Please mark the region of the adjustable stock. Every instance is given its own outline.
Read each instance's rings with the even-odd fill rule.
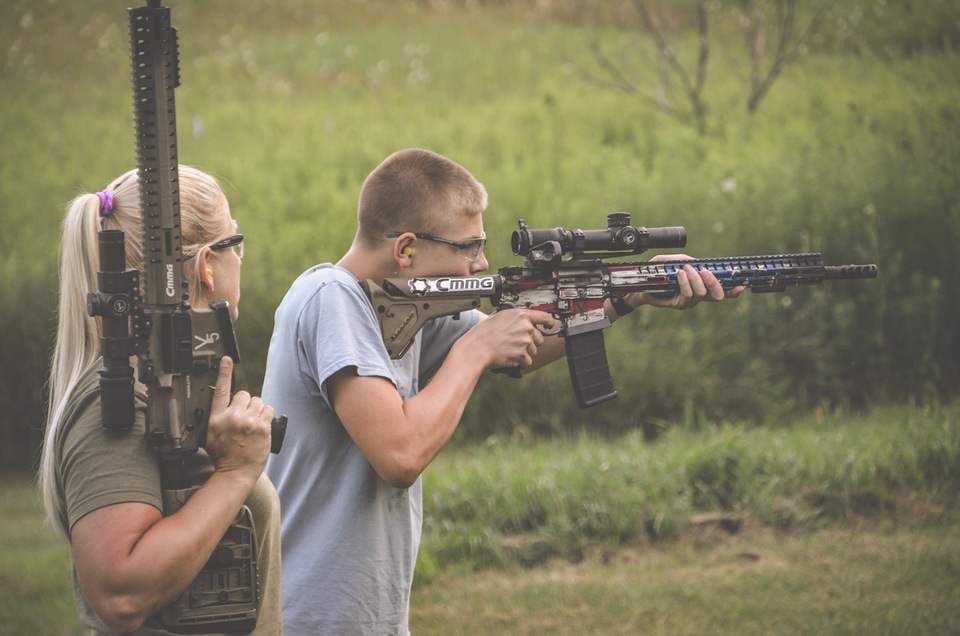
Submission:
[[[360,286],[372,303],[381,331],[384,344],[391,359],[402,358],[412,345],[418,332],[430,320],[479,308],[483,297],[495,295],[498,289],[497,277],[450,277],[435,279],[385,279],[382,286],[371,280],[360,281]],[[438,289],[437,282],[442,283]]]

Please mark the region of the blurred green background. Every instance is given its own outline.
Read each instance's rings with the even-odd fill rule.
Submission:
[[[675,57],[661,55],[631,3],[516,0],[284,2],[170,2],[180,39],[182,85],[177,92],[180,160],[219,176],[247,238],[238,338],[243,356],[240,383],[259,389],[275,309],[292,279],[313,263],[338,259],[353,238],[358,190],[368,172],[395,149],[417,145],[448,155],[474,173],[489,191],[491,204],[485,218],[491,268],[518,263],[509,251],[509,234],[522,217],[533,227],[604,228],[607,212],[630,211],[637,226],[685,225],[691,256],[821,251],[827,264],[877,263],[880,278],[756,296],[685,312],[641,311],[608,332],[607,345],[619,399],[589,411],[576,410],[563,364],[519,381],[485,376],[459,430],[458,440],[569,433],[584,428],[610,435],[641,428],[648,437],[676,425],[694,429],[717,422],[775,422],[807,412],[857,410],[879,405],[936,403],[956,398],[960,369],[958,245],[960,233],[960,9],[951,1],[840,1],[832,4],[753,113],[748,112],[751,61],[744,37],[757,22],[742,3],[706,2],[710,55],[701,94],[705,114],[696,122],[670,61],[695,74],[697,55],[697,2],[651,3]],[[58,231],[65,204],[78,193],[98,190],[135,163],[126,3],[6,0],[0,9],[0,470],[27,471],[34,461],[44,422],[45,379],[55,323]],[[770,28],[762,69],[768,70],[775,54],[777,2],[765,2]],[[623,75],[623,91],[600,86],[607,62]],[[796,17],[797,33],[812,20],[815,8],[806,3]],[[680,110],[677,117],[661,109],[667,102]]]

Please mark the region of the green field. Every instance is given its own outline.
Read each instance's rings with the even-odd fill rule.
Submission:
[[[782,425],[710,427],[697,433],[673,429],[651,444],[638,431],[609,441],[586,435],[573,439],[548,441],[489,438],[484,445],[448,449],[425,473],[425,534],[421,556],[421,573],[428,578],[433,565],[468,563],[477,569],[514,562],[534,566],[556,557],[576,561],[596,550],[636,544],[667,544],[684,536],[692,519],[717,516],[716,523],[734,530],[746,520],[785,532],[806,532],[862,515],[902,517],[901,504],[908,495],[955,510],[955,489],[960,483],[960,408],[943,409],[887,408],[859,416],[820,413]]]
[[[959,405],[946,409],[883,409],[861,417],[819,415],[776,427],[710,429],[695,433],[672,431],[651,445],[633,434],[614,441],[591,438],[529,442],[490,439],[484,447],[458,447],[442,454],[425,475],[424,535],[413,593],[411,623],[413,634],[479,633],[834,634],[949,634],[960,630],[960,518],[956,503],[960,482]],[[78,633],[69,585],[69,557],[64,540],[40,530],[40,507],[32,485],[15,478],[0,493],[0,542],[6,549],[0,557],[0,634]]]
[[[485,222],[491,268],[514,264],[508,237],[521,217],[533,227],[603,228],[607,212],[630,211],[637,226],[685,225],[688,253],[699,257],[820,251],[828,264],[877,263],[878,279],[757,295],[686,312],[640,311],[608,330],[607,345],[618,399],[588,411],[576,410],[563,364],[522,379],[483,377],[452,445],[425,474],[425,532],[412,611],[414,633],[958,633],[957,488],[960,483],[960,322],[960,82],[960,8],[948,1],[840,0],[752,115],[745,109],[750,72],[738,3],[708,2],[711,29],[702,126],[662,113],[637,94],[654,94],[685,105],[678,83],[664,83],[663,62],[616,0],[600,2],[602,20],[573,0],[409,0],[172,2],[182,64],[177,100],[180,160],[218,175],[247,238],[238,334],[243,355],[240,384],[258,390],[275,309],[292,279],[313,263],[337,259],[352,241],[357,195],[367,173],[395,149],[420,145],[448,155],[472,171],[491,194]],[[98,190],[135,163],[125,2],[0,2],[0,407],[0,474],[14,474],[0,494],[0,634],[76,633],[65,544],[39,531],[39,505],[26,480],[44,425],[44,385],[55,318],[58,226],[66,203],[79,192]],[[681,65],[689,71],[697,55],[693,2],[657,3]],[[595,37],[638,93],[608,90],[587,79],[603,72],[590,48]],[[776,34],[771,32],[763,68],[769,68]],[[805,3],[797,19],[804,25],[814,3]]]
[[[535,570],[511,569],[489,573],[451,573],[413,593],[411,629],[420,634],[650,634],[665,635],[732,634],[953,634],[960,628],[958,594],[957,523],[918,528],[876,528],[870,523],[806,535],[749,534],[745,537],[727,537],[714,544],[703,545],[696,540],[668,549],[627,550],[576,564],[561,563]]]

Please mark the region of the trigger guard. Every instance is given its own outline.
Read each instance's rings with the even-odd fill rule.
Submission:
[[[563,329],[563,321],[561,317],[555,314],[552,314],[557,321],[557,326],[555,330],[551,331],[544,328],[539,325],[540,324],[535,325],[536,329],[544,336],[555,336],[559,335]]]

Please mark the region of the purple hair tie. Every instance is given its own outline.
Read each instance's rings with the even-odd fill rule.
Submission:
[[[108,215],[114,210],[114,195],[112,191],[108,190],[104,190],[96,193],[96,196],[100,199],[99,214],[102,218]]]

